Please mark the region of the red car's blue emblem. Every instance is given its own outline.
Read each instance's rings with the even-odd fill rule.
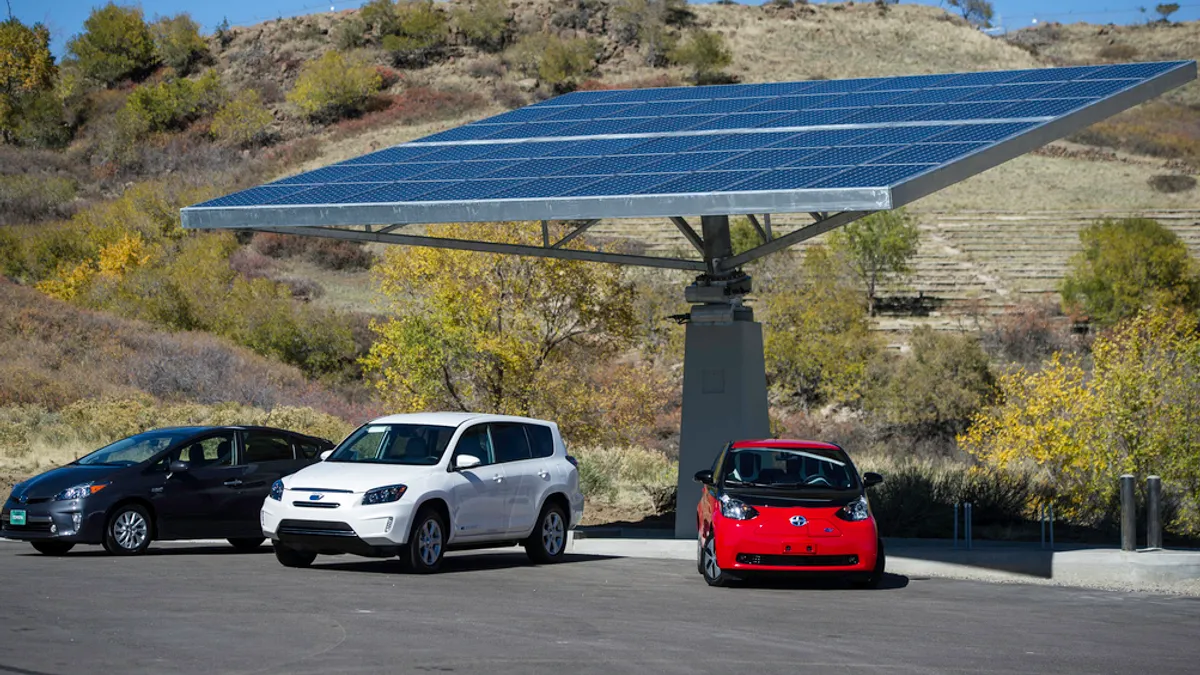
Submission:
[[[794,526],[801,527],[799,526],[804,526],[807,522],[806,518],[800,515],[796,515],[791,517],[789,522]]]

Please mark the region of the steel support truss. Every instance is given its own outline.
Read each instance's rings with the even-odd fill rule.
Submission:
[[[403,224],[355,229],[322,226],[286,227],[252,227],[244,230],[319,237],[352,241],[441,248],[540,257],[717,273],[733,272],[745,264],[797,244],[854,221],[868,214],[865,210],[831,214],[814,214],[814,222],[782,236],[773,236],[770,214],[764,214],[761,221],[755,214],[749,218],[762,242],[759,246],[737,255],[706,264],[705,260],[652,256],[573,248],[567,246],[600,220],[586,220],[556,241],[551,240],[549,223],[541,221],[541,245],[501,243],[398,233]],[[670,220],[698,253],[705,253],[704,240],[683,217],[674,217]]]

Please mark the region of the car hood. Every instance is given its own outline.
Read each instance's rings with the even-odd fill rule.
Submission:
[[[285,487],[289,489],[349,490],[356,493],[361,493],[374,488],[398,484],[409,484],[426,478],[436,473],[444,472],[445,468],[434,466],[412,466],[358,462],[323,461],[309,466],[283,479]]]
[[[51,498],[63,490],[84,483],[102,481],[126,467],[103,465],[102,466],[66,465],[46,472],[24,481],[14,488],[13,496],[29,499]]]

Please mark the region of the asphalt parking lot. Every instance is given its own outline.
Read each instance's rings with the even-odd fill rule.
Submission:
[[[516,673],[736,673],[859,672],[970,673],[1195,673],[1199,653],[1200,599],[892,576],[883,590],[859,592],[834,584],[765,584],[733,589],[708,589],[689,562],[575,557],[558,566],[530,567],[521,551],[448,556],[444,573],[428,577],[404,575],[392,561],[323,556],[311,570],[282,569],[266,546],[256,554],[236,554],[230,547],[158,544],[142,558],[115,558],[86,546],[63,558],[44,558],[22,543],[0,542],[0,673],[318,673],[443,672]]]

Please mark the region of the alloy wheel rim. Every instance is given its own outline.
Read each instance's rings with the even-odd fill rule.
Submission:
[[[147,537],[148,529],[145,519],[135,511],[127,511],[119,515],[113,526],[113,535],[118,545],[125,550],[135,550],[141,546]]]
[[[720,574],[720,569],[718,568],[715,553],[714,538],[710,537],[705,541],[703,549],[703,555],[704,571],[706,576],[711,579],[716,579]]]
[[[423,563],[428,566],[435,564],[442,552],[442,534],[440,526],[435,520],[429,519],[421,527],[418,539],[419,554]]]
[[[551,511],[543,521],[542,532],[542,540],[545,551],[552,556],[558,554],[562,549],[565,537],[565,530],[562,518],[556,511]]]

